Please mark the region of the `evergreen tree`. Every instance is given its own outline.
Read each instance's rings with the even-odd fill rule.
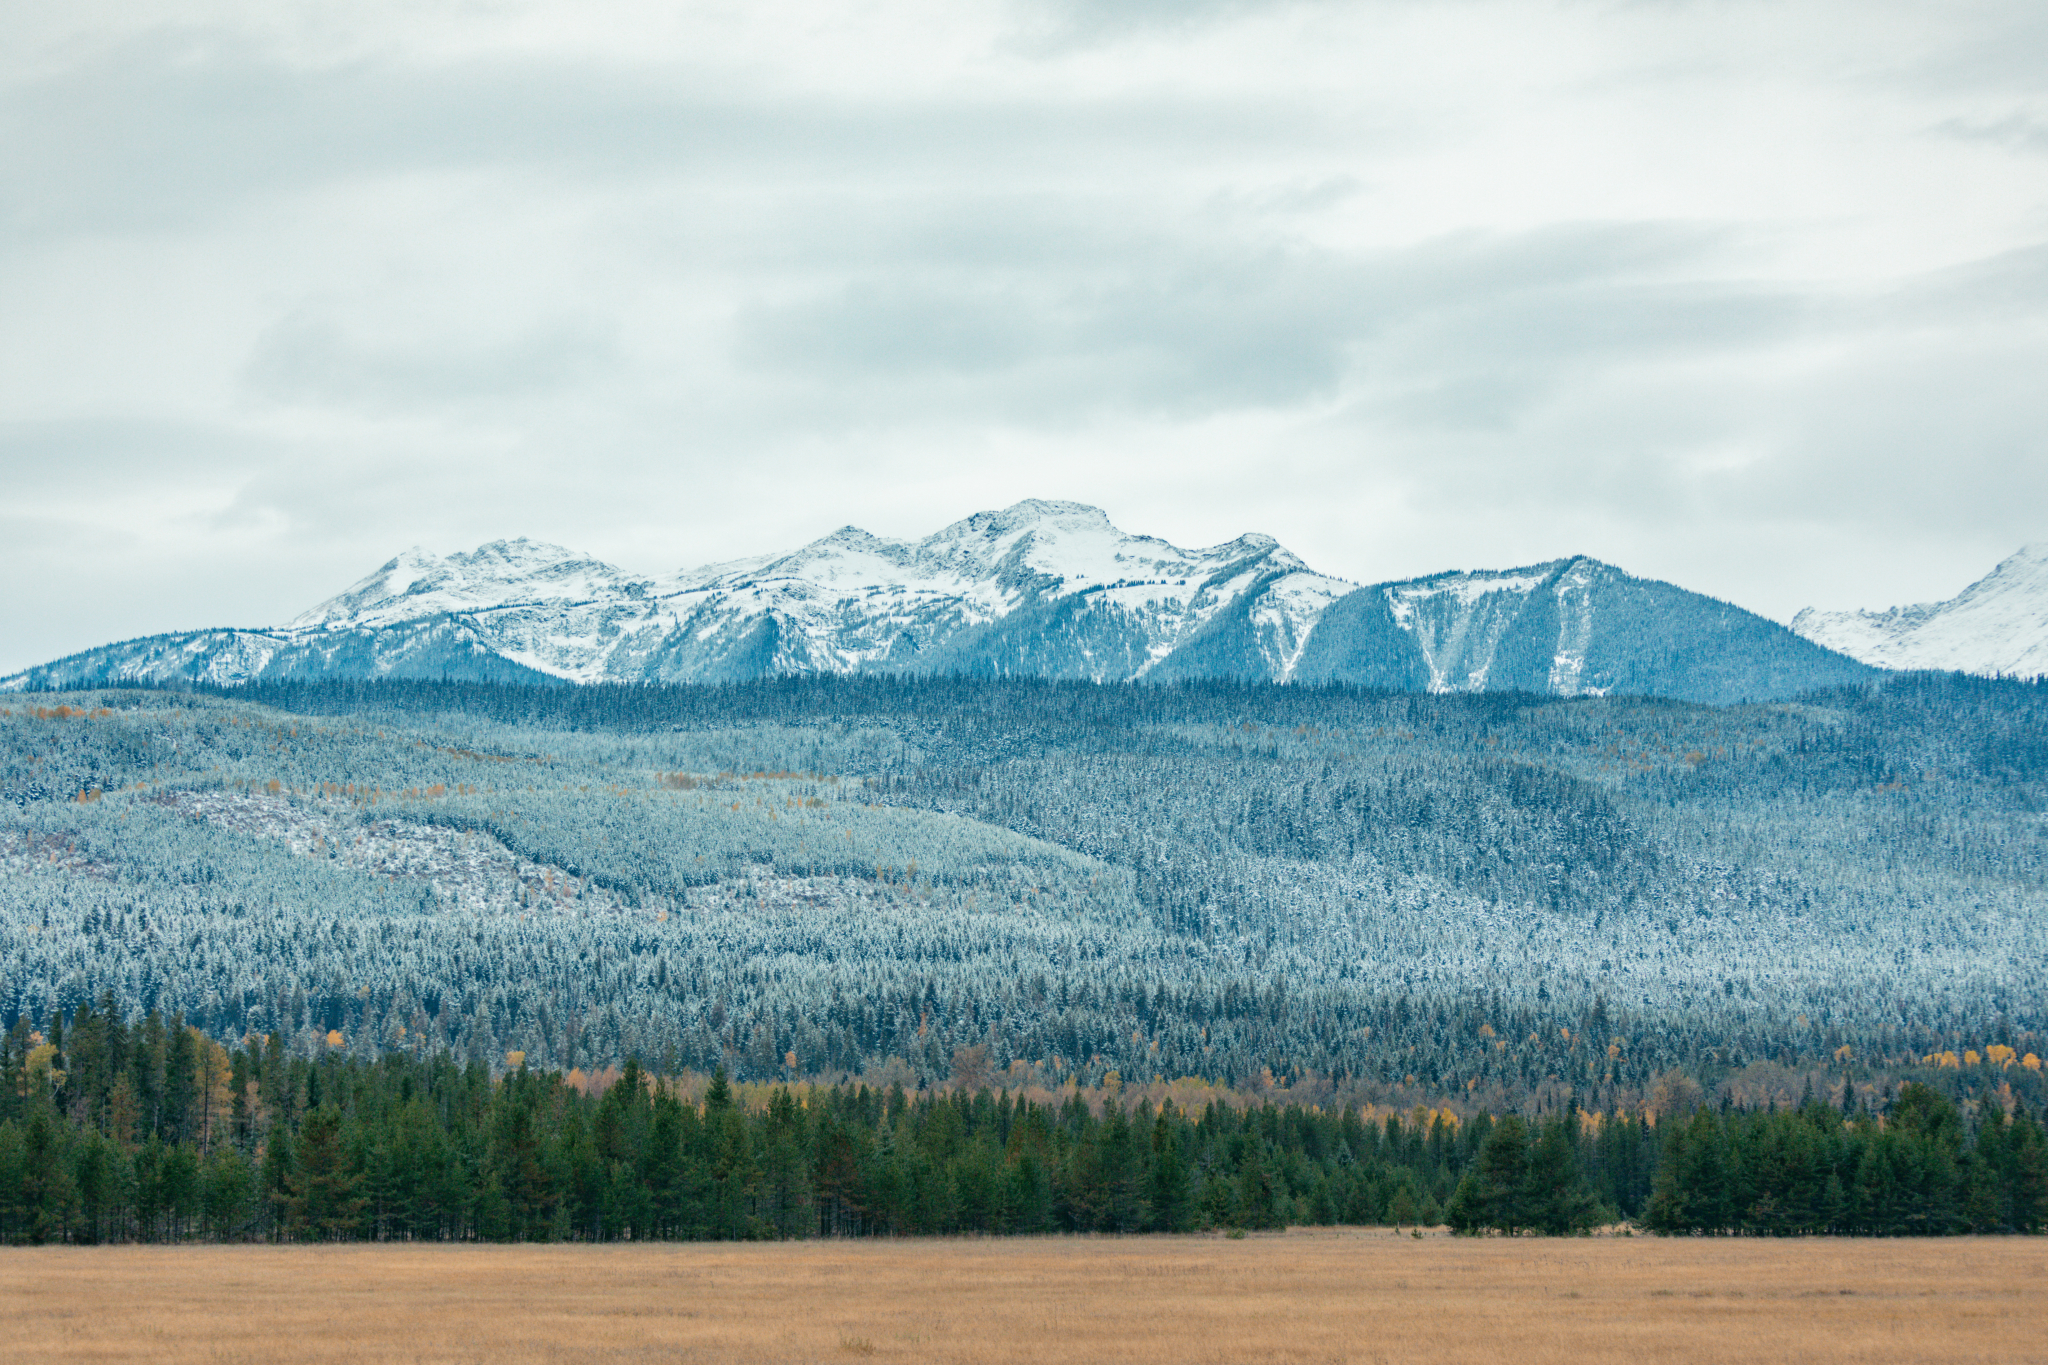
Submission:
[[[771,1098],[765,1122],[761,1184],[765,1219],[773,1235],[779,1238],[806,1236],[815,1229],[808,1130],[802,1115],[786,1088],[778,1088]]]
[[[1193,1211],[1191,1177],[1181,1153],[1179,1140],[1166,1108],[1162,1108],[1151,1127],[1151,1172],[1146,1193],[1150,1230],[1162,1232],[1183,1231],[1190,1225]]]
[[[254,1219],[258,1175],[245,1155],[233,1145],[220,1145],[207,1155],[203,1175],[203,1211],[207,1232],[218,1241],[236,1240],[246,1235]]]
[[[1471,1170],[1460,1181],[1444,1216],[1455,1231],[1469,1233],[1491,1228],[1511,1235],[1531,1225],[1533,1213],[1529,1206],[1530,1176],[1528,1129],[1518,1116],[1510,1115],[1498,1122],[1481,1145]]]
[[[1562,1235],[1586,1230],[1599,1220],[1598,1198],[1585,1179],[1574,1147],[1575,1109],[1545,1122],[1529,1157],[1522,1207],[1529,1227],[1549,1235]]]
[[[294,1163],[285,1178],[285,1231],[296,1240],[334,1240],[352,1229],[365,1204],[360,1195],[361,1172],[351,1170],[343,1132],[343,1116],[338,1106],[323,1104],[307,1112],[294,1147]]]

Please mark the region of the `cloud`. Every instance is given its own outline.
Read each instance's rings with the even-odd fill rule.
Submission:
[[[1142,35],[1179,34],[1211,25],[1336,2],[1332,0],[1017,0],[1012,9],[1017,42],[1024,50],[1053,55]]]
[[[143,9],[25,13],[0,58],[0,464],[14,536],[0,570],[65,586],[0,612],[0,669],[141,628],[288,617],[412,542],[447,547],[527,533],[653,570],[789,546],[850,521],[902,535],[1031,494],[1102,502],[1133,529],[1201,543],[1261,528],[1326,570],[1362,579],[1588,552],[1770,610],[1935,596],[2024,539],[2041,539],[2044,322],[2039,4],[1997,0],[1942,11],[1900,0],[1692,3],[960,0],[569,6],[546,0],[293,7],[201,0],[170,25]]]
[[[1000,413],[1007,422],[1067,427],[1089,413],[1138,411],[1190,416],[1331,401],[1347,386],[1470,395],[1531,394],[1589,367],[1753,345],[1794,330],[1807,304],[1791,292],[1691,280],[1722,246],[1716,233],[1663,225],[1567,225],[1514,234],[1463,233],[1397,250],[1345,253],[1253,234],[1158,230],[1148,241],[1091,233],[1081,206],[1063,230],[1047,228],[1020,262],[988,258],[971,270],[898,265],[887,275],[850,262],[853,279],[804,296],[754,305],[737,318],[736,353],[750,370],[836,392],[860,391],[894,403],[903,389],[943,378],[948,408]],[[1422,421],[1433,408],[1454,425],[1468,425],[1474,413],[1399,392],[1388,403]]]
[[[1966,92],[1973,96],[2048,93],[2048,75],[2037,55],[2048,48],[2048,12],[2030,0],[1975,0],[1954,23],[1929,23],[1926,13],[1909,4],[1893,3],[1891,20],[1902,13],[1916,41],[1902,53],[1893,69],[1939,90]]]
[[[285,317],[259,337],[247,364],[246,382],[253,393],[271,402],[328,404],[369,409],[405,409],[428,405],[531,402],[617,368],[616,340],[603,320],[588,318],[552,319],[518,336],[495,342],[469,336],[438,338],[401,337],[378,343],[351,337],[335,319],[300,313]]]
[[[2048,122],[2024,112],[2013,112],[1994,119],[1950,119],[1938,125],[1935,131],[1960,140],[1983,143],[2005,149],[2035,154],[2048,154]]]
[[[0,85],[0,212],[20,232],[196,226],[258,202],[338,184],[368,193],[376,181],[413,175],[538,173],[588,184],[662,184],[695,177],[806,187],[869,176],[976,176],[999,164],[1017,170],[1066,162],[1083,148],[1113,148],[1122,157],[1170,155],[1196,137],[1239,152],[1300,138],[1307,115],[1283,98],[1198,99],[1162,92],[1050,102],[1019,93],[959,91],[919,96],[766,89],[689,58],[650,69],[493,52],[445,64],[357,61],[308,67],[229,32],[177,28],[138,35],[72,65]]]

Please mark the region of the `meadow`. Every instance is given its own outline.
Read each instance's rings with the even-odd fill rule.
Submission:
[[[1231,1237],[938,1239],[749,1244],[211,1246],[11,1249],[0,1252],[0,1337],[11,1360],[236,1365],[278,1362],[620,1362],[1230,1362],[1572,1362],[2048,1362],[2040,1315],[2048,1241],[2037,1238],[1750,1240],[1672,1238],[1465,1239],[1346,1229]]]

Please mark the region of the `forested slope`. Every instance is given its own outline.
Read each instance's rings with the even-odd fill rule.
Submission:
[[[529,688],[462,684],[304,684],[208,693],[126,690],[21,697],[0,717],[0,1016],[40,1021],[110,988],[123,1010],[175,1009],[216,1038],[275,1033],[309,1056],[334,1035],[360,1055],[442,1046],[495,1065],[511,1050],[559,1067],[643,1060],[759,1078],[856,1071],[890,1055],[933,1077],[967,1044],[1042,1078],[1324,1076],[1503,1103],[1568,1088],[1601,1105],[1674,1066],[1723,1071],[1761,1060],[1856,1065],[1996,1046],[2041,1053],[2048,691],[2035,684],[1911,677],[1781,705],[1716,707],[1640,699],[1397,695],[1209,682],[1159,687],[827,676],[720,687]]]

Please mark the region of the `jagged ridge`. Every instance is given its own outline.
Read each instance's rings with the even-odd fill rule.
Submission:
[[[1870,670],[1738,608],[1581,557],[1504,571],[1458,572],[1365,587],[1315,573],[1271,537],[1254,534],[1195,551],[1120,531],[1099,508],[1033,499],[957,522],[920,541],[887,540],[849,525],[794,552],[651,576],[634,575],[564,548],[519,538],[445,556],[409,549],[345,591],[273,631],[212,631],[151,637],[96,649],[0,680],[0,688],[80,686],[125,681],[236,683],[257,678],[335,676],[639,682],[732,681],[785,673],[892,671],[1124,681],[1228,677],[1264,681],[1338,682],[1410,691],[1518,690],[1564,696],[1633,691],[1707,701],[1774,698],[1869,675]]]

